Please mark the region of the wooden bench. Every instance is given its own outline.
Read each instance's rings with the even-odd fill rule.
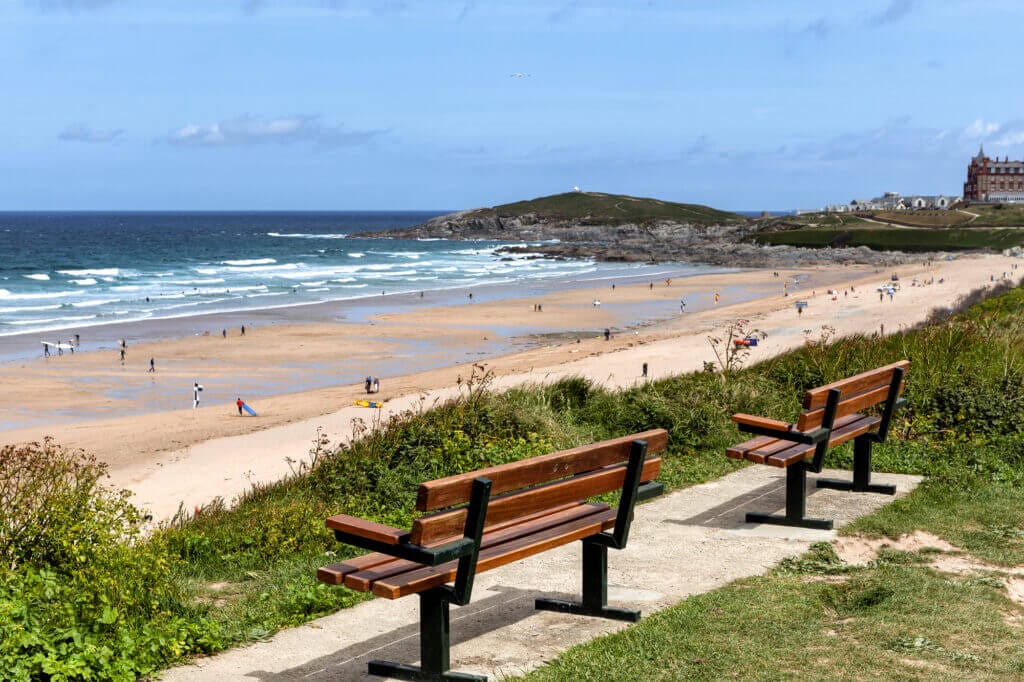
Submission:
[[[627,541],[635,502],[662,493],[662,485],[654,481],[661,469],[661,458],[649,456],[666,449],[667,431],[657,429],[420,484],[415,509],[428,513],[414,520],[411,530],[399,529],[345,515],[332,516],[325,522],[339,541],[375,552],[318,569],[318,580],[393,599],[412,594],[420,595],[420,667],[375,660],[369,663],[369,674],[413,680],[487,680],[481,676],[450,671],[449,605],[469,603],[475,574],[578,540],[582,540],[582,601],[576,602],[537,598],[535,608],[637,622],[641,613],[607,605],[607,548],[624,549]],[[618,508],[586,499],[621,490]]]
[[[732,416],[741,431],[759,435],[755,438],[727,449],[727,456],[787,469],[785,514],[781,516],[753,513],[746,516],[748,522],[769,523],[827,529],[834,525],[831,519],[806,518],[806,472],[820,473],[827,449],[854,440],[854,464],[852,481],[818,480],[817,486],[859,492],[895,494],[895,486],[871,484],[872,444],[886,439],[895,410],[905,404],[901,396],[909,361],[901,361],[807,391],[803,402],[804,410],[795,424],[744,414],[736,414]],[[877,416],[860,413],[876,406],[881,406],[881,414]]]

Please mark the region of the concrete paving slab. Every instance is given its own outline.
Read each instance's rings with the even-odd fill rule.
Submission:
[[[785,471],[763,466],[749,466],[720,479],[669,494],[638,508],[626,550],[609,552],[609,603],[650,613],[668,607],[693,594],[709,591],[740,578],[761,574],[784,558],[801,554],[814,542],[833,539],[835,532],[745,523],[746,511],[777,513],[784,509]],[[451,609],[452,669],[482,673],[499,680],[527,672],[574,645],[629,626],[622,623],[533,609],[536,597],[578,598],[580,583],[580,549],[574,543],[477,576],[472,603]],[[264,682],[347,680],[379,680],[366,674],[367,661],[375,658],[414,664],[419,658],[418,599],[410,597],[394,601],[377,599],[280,633],[269,640],[167,671],[162,677],[169,682],[215,681]],[[890,502],[893,496],[815,488],[813,475],[808,477],[808,515],[833,519],[837,528]],[[897,497],[905,495],[919,483],[921,477],[876,473],[875,481],[897,485]],[[821,477],[850,478],[849,471],[825,471]]]

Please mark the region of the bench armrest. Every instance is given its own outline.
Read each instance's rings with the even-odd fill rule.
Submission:
[[[342,531],[350,535],[361,537],[386,544],[396,545],[408,543],[411,535],[410,531],[398,529],[382,524],[346,515],[337,515],[329,518],[325,522],[327,527],[333,530]]]
[[[772,419],[742,413],[732,414],[732,419],[743,432],[752,433],[804,444],[817,444],[827,439],[830,434],[830,429],[820,428],[805,432],[797,430],[794,424]]]

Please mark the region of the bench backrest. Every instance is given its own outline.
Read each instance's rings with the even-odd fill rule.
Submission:
[[[894,401],[902,393],[905,383],[904,377],[909,365],[909,361],[903,360],[813,389],[806,392],[803,405],[805,409],[798,420],[797,429],[801,431],[809,431],[821,426],[826,417],[829,394],[834,390],[839,392],[839,398],[833,420],[855,413],[887,401]]]
[[[419,486],[416,509],[423,512],[436,512],[416,519],[413,524],[410,540],[413,544],[428,545],[462,534],[467,514],[466,505],[470,498],[473,480],[482,477],[492,481],[491,498],[487,507],[485,529],[523,517],[598,495],[622,489],[633,441],[647,442],[647,456],[642,469],[641,482],[653,481],[660,472],[662,458],[650,456],[664,450],[667,444],[667,430],[656,429],[523,460],[423,483]]]

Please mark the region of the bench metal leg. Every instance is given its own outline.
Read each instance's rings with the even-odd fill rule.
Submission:
[[[433,589],[420,593],[420,637],[421,663],[420,667],[411,666],[388,661],[375,660],[369,661],[368,674],[405,680],[426,681],[459,680],[478,682],[486,682],[487,676],[468,673],[453,672],[449,670],[450,660],[450,647],[449,592],[442,589]]]
[[[572,602],[564,600],[545,598],[536,599],[535,608],[539,610],[547,610],[633,622],[640,621],[641,611],[607,606],[607,546],[590,538],[584,538],[582,542],[582,602]]]
[[[746,516],[746,522],[794,526],[828,530],[833,529],[833,520],[809,518],[805,517],[806,509],[806,476],[807,468],[802,461],[789,466],[787,470],[786,493],[786,508],[784,516],[748,512]]]
[[[853,478],[852,482],[832,479],[821,479],[817,481],[817,487],[857,492],[869,492],[892,495],[896,493],[896,485],[874,484],[870,483],[871,475],[872,448],[873,440],[869,437],[859,437],[854,440],[854,455]]]

